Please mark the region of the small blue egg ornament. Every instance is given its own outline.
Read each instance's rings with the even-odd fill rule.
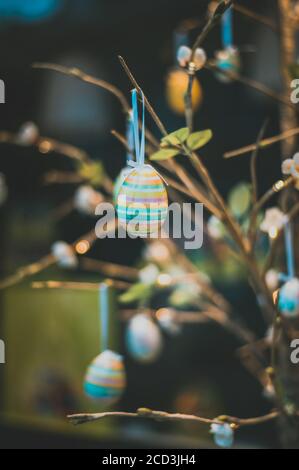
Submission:
[[[238,49],[232,46],[216,52],[215,57],[215,65],[224,72],[228,72],[239,73],[241,65],[240,60],[240,55]],[[217,71],[216,75],[219,80],[223,83],[230,83],[233,79],[224,73],[219,72]]]
[[[279,292],[278,307],[281,313],[286,317],[293,318],[299,315],[299,279],[295,278],[292,278],[285,283],[281,288]]]
[[[140,362],[152,362],[156,360],[160,353],[162,348],[162,336],[160,330],[154,321],[146,314],[141,314],[136,315],[130,320],[126,334],[126,345],[129,352],[133,358]]]
[[[90,398],[106,406],[113,404],[120,398],[126,385],[126,378],[123,360],[122,356],[110,350],[106,350],[95,358],[89,366],[87,370],[84,382],[84,393]]]

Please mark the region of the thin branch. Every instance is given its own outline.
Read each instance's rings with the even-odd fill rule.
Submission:
[[[255,80],[242,76],[234,71],[224,70],[220,68],[212,61],[208,61],[205,66],[206,69],[219,73],[226,76],[232,80],[237,81],[256,90],[257,91],[271,98],[277,102],[285,105],[295,110],[297,110],[295,106],[283,95],[277,93],[263,84]]]
[[[99,289],[99,283],[82,282],[78,282],[60,281],[48,280],[50,281],[42,281],[32,282],[31,287],[35,289],[57,289],[78,290],[90,290],[94,291]],[[128,289],[131,285],[130,283],[122,281],[114,280],[109,279],[109,281],[115,288],[119,289],[124,290]]]
[[[278,411],[273,411],[269,414],[257,417],[245,419],[224,415],[218,418],[213,419],[201,417],[194,415],[175,413],[169,413],[162,411],[157,411],[146,408],[139,408],[136,413],[130,412],[107,412],[90,414],[86,413],[82,414],[67,415],[68,420],[74,424],[82,424],[87,422],[96,421],[104,418],[111,417],[140,418],[147,418],[159,421],[178,421],[186,422],[186,421],[210,425],[215,423],[218,424],[222,424],[225,422],[234,424],[238,427],[256,425],[271,421],[277,418],[279,415]]]
[[[85,270],[94,271],[99,271],[106,275],[110,277],[121,278],[132,281],[136,281],[138,278],[139,269],[131,267],[117,264],[109,262],[101,261],[92,258],[82,257],[80,260],[80,264]]]
[[[144,96],[144,102],[147,109],[157,126],[160,130],[163,135],[167,135],[168,134],[165,127],[164,126],[147,98],[144,94],[141,88],[134,77],[122,56],[118,56],[118,58],[120,62],[128,77],[139,94]]]
[[[16,272],[16,273],[0,281],[0,290],[10,287],[20,282],[26,278],[26,277],[34,275],[38,273],[52,265],[56,263],[56,258],[50,254],[36,262],[20,268]]]
[[[192,50],[191,61],[192,63],[193,59],[196,49],[200,47],[206,38],[209,33],[213,28],[221,19],[224,13],[232,6],[233,2],[233,0],[223,0],[217,7],[213,14],[209,19],[205,26],[196,39],[193,45]]]
[[[285,180],[279,180],[256,202],[251,211],[250,219],[249,223],[248,234],[249,242],[250,240],[251,249],[253,249],[255,241],[256,233],[256,221],[260,210],[269,202],[272,197],[288,187],[294,182],[294,177],[290,177]]]
[[[267,138],[262,140],[259,145],[260,148],[264,148],[287,139],[291,137],[299,134],[299,127],[291,129],[290,129],[276,136],[270,137],[272,138]],[[227,152],[224,154],[224,158],[231,158],[243,155],[244,154],[254,151],[256,148],[256,142],[255,144],[251,144],[235,150]]]
[[[256,143],[256,146],[252,153],[250,164],[250,169],[251,177],[253,192],[253,201],[254,205],[257,201],[258,193],[257,183],[256,164],[257,159],[261,141],[264,136],[265,132],[268,123],[267,119],[263,124],[259,132]]]
[[[247,8],[243,6],[238,4],[234,4],[233,6],[234,10],[251,19],[256,22],[268,27],[274,31],[275,32],[279,32],[279,29],[275,22],[271,20],[271,18],[266,17],[262,15],[258,14]]]
[[[113,94],[120,102],[124,112],[128,113],[130,111],[130,107],[127,100],[125,96],[118,88],[106,81],[99,79],[87,74],[79,69],[74,67],[72,68],[66,67],[58,64],[38,62],[31,65],[35,69],[43,69],[55,71],[61,73],[65,75],[74,77],[80,80],[104,89],[109,92]]]

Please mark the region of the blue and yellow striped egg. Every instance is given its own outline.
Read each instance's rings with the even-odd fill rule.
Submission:
[[[126,378],[123,360],[122,356],[110,350],[106,350],[96,357],[88,367],[84,382],[84,392],[88,397],[101,403],[106,406],[112,404],[118,400],[123,393],[126,383]]]
[[[125,227],[128,233],[136,236],[145,237],[150,234],[157,233],[167,217],[168,207],[168,199],[166,190],[162,180],[154,168],[149,165],[142,165],[132,169],[124,180],[118,193],[117,202],[116,207],[120,224]]]

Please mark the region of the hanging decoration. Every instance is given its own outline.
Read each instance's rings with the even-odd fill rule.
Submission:
[[[214,435],[214,440],[216,445],[223,448],[228,448],[232,446],[234,441],[234,432],[230,424],[226,423],[221,424],[215,423],[214,422],[211,426],[210,432]]]
[[[225,72],[239,73],[240,67],[240,55],[238,50],[233,44],[233,9],[229,8],[222,17],[221,23],[222,41],[223,49],[219,51],[216,51],[215,56],[216,66]],[[230,83],[232,80],[227,74],[217,73],[217,77],[221,82],[226,83]]]
[[[145,138],[144,115],[144,99],[142,94],[142,125],[140,141],[139,140],[139,126],[137,96],[137,91],[135,88],[132,93],[133,121],[133,126],[136,158],[136,162],[131,160],[127,162],[131,168],[121,185],[117,198],[117,202],[116,207],[120,224],[125,227],[128,233],[134,236],[145,237],[150,234],[157,233],[167,217],[168,207],[168,199],[165,187],[161,178],[155,169],[150,165],[144,163],[145,155]]]
[[[126,383],[126,378],[122,354],[121,355],[109,349],[109,315],[111,307],[110,301],[111,287],[106,283],[101,283],[99,291],[100,325],[101,327],[101,346],[102,352],[92,361],[87,370],[84,382],[84,390],[86,395],[90,398],[97,401],[104,406],[110,405],[116,402],[121,396],[124,390]]]
[[[162,348],[162,336],[159,328],[149,315],[141,313],[133,317],[129,322],[126,334],[126,342],[127,348],[132,357],[138,361],[143,362],[152,362],[158,358]]]

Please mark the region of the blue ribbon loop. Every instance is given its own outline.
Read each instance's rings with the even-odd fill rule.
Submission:
[[[131,110],[127,119],[126,136],[127,143],[128,147],[127,157],[127,161],[131,161],[133,159],[134,143],[134,138],[133,119],[132,112]]]
[[[229,48],[233,46],[233,11],[231,7],[224,13],[224,14],[222,18],[222,41],[223,47],[224,49]]]
[[[101,333],[100,342],[100,346],[102,352],[108,349],[109,344],[109,292],[108,294],[109,286],[105,283],[101,283],[99,287],[99,303],[100,325],[100,335]]]
[[[133,125],[133,131],[134,137],[136,158],[136,162],[138,166],[143,166],[145,158],[145,113],[144,96],[142,92],[140,92],[142,100],[142,118],[141,137],[139,134],[139,122],[138,103],[137,96],[138,98],[138,93],[136,89],[132,89],[132,103]]]
[[[292,226],[290,221],[288,221],[284,227],[285,237],[286,260],[287,264],[287,269],[288,277],[292,279],[295,275],[295,262],[293,246],[293,237]]]

